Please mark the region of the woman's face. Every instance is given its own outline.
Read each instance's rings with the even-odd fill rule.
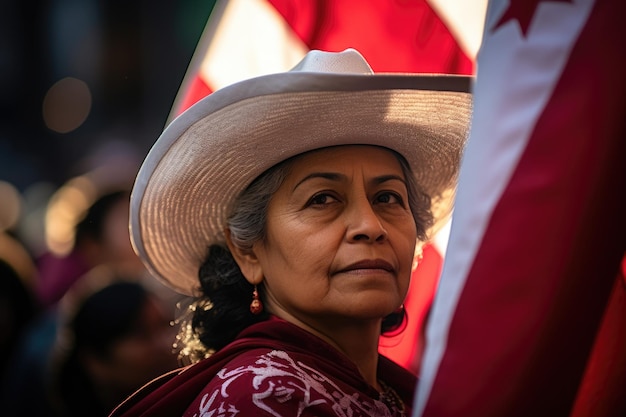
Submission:
[[[256,268],[248,279],[256,277],[264,281],[267,296],[266,309],[284,318],[303,322],[315,326],[316,321],[364,319],[379,319],[394,311],[403,302],[408,288],[416,239],[416,225],[408,204],[408,191],[400,163],[390,151],[371,146],[342,146],[308,153],[294,161],[284,182],[270,200],[267,219],[267,237],[253,246]]]

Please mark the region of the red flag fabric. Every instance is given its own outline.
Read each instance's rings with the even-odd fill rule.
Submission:
[[[433,0],[394,1],[384,0],[340,0],[229,0],[217,2],[195,53],[172,111],[172,116],[176,116],[203,97],[226,85],[249,77],[291,69],[310,49],[339,51],[349,47],[355,48],[362,53],[376,72],[421,72],[463,74],[472,74],[474,69],[473,58],[482,33],[485,5],[485,0],[464,1],[462,6],[450,7],[449,1]],[[408,326],[404,332],[393,337],[386,337],[381,340],[381,352],[406,368],[417,372],[422,344],[422,323],[428,311],[440,273],[447,234],[446,229],[438,236],[444,243],[427,245],[424,250],[424,257],[414,272],[410,292],[405,304],[409,317]]]
[[[589,359],[583,380],[579,388],[571,417],[606,417],[618,415],[626,415],[626,289],[626,258],[624,258],[622,272],[614,284],[608,306],[606,310]]]
[[[428,339],[413,416],[624,416],[625,351],[624,282],[615,283],[626,248],[626,97],[624,31],[625,2],[609,0],[507,1],[489,1],[482,46],[478,55],[472,128],[461,169],[459,186],[446,258],[427,333]]]

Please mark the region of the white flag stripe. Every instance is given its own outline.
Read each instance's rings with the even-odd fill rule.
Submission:
[[[432,239],[431,243],[437,250],[442,257],[445,257],[446,252],[448,243],[450,230],[451,226],[451,219],[449,219],[435,235]]]
[[[206,53],[201,69],[202,77],[214,91],[227,85],[255,76],[285,71],[297,64],[308,51],[307,47],[293,32],[273,6],[265,0],[229,0],[222,16],[215,16],[219,21],[214,37]]]
[[[515,21],[509,21],[493,34],[489,33],[508,5],[507,1],[490,1],[486,23],[486,32],[478,59],[477,79],[474,98],[474,112],[470,137],[461,167],[459,185],[447,253],[427,332],[427,344],[414,412],[415,417],[421,415],[433,385],[439,365],[446,348],[449,327],[465,282],[493,210],[500,198],[522,154],[536,122],[549,98],[567,60],[569,53],[593,6],[593,0],[580,0],[573,3],[541,3],[525,39]]]
[[[470,59],[475,60],[482,38],[487,4],[488,0],[427,0],[427,1],[444,22],[457,41],[459,45]]]

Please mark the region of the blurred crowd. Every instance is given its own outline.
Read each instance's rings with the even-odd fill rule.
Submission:
[[[177,305],[182,299],[151,276],[133,252],[128,231],[129,196],[133,178],[138,167],[137,160],[117,153],[115,158],[98,162],[53,191],[46,197],[40,215],[39,239],[34,239],[36,218],[24,219],[27,212],[23,196],[9,183],[0,181],[0,350],[0,408],[3,416],[105,416],[129,394],[150,380],[179,365],[175,346]]]

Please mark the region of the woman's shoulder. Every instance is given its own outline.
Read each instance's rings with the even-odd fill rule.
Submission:
[[[317,391],[311,384],[311,372],[304,363],[294,359],[293,354],[282,350],[262,349],[254,349],[243,353],[224,365],[207,384],[188,409],[185,415],[208,415],[219,410],[236,415],[289,415],[294,408],[303,398],[306,392]]]
[[[189,416],[226,415],[289,416],[297,414],[303,416],[331,416],[340,415],[367,416],[382,416],[391,415],[384,404],[363,391],[363,387],[355,387],[340,378],[320,371],[311,363],[296,353],[281,350],[255,349],[244,353],[227,363],[210,381],[192,403],[185,414]]]

